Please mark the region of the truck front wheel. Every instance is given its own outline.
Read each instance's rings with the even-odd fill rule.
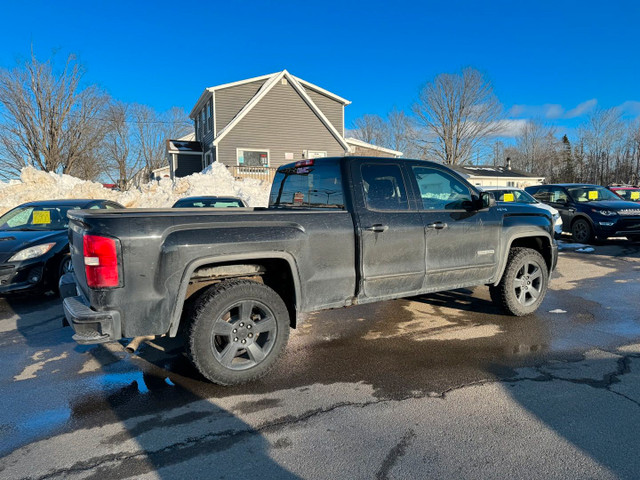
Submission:
[[[507,313],[517,316],[523,316],[534,312],[540,305],[546,293],[548,286],[548,272],[545,260],[538,251],[532,249],[519,247],[511,249],[501,281],[497,286],[490,286],[491,299]]]
[[[196,367],[206,378],[215,383],[226,385],[240,384],[254,380],[266,374],[272,367],[288,341],[290,321],[287,308],[280,296],[268,286],[249,280],[231,280],[217,284],[204,293],[197,302],[189,333],[188,347],[191,358]]]

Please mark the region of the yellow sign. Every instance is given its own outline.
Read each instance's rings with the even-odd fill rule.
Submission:
[[[515,201],[514,194],[512,193],[505,193],[503,196],[503,201],[506,202],[513,202]]]
[[[50,211],[34,211],[33,214],[33,219],[32,223],[35,224],[50,224],[51,222]]]
[[[633,200],[640,200],[640,191],[633,191],[635,192],[631,192],[631,194],[630,198]]]
[[[596,191],[589,191],[588,194],[588,199],[591,200],[597,200],[598,198],[598,192]]]

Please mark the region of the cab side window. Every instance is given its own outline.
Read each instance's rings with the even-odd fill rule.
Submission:
[[[550,200],[548,200],[552,203],[559,203],[563,204],[568,202],[568,198],[567,194],[564,190],[564,189],[558,187],[554,187],[550,189]]]
[[[550,189],[545,187],[539,189],[534,193],[532,195],[535,199],[543,203],[549,203],[551,200],[551,196]]]
[[[426,210],[458,210],[468,208],[472,201],[472,197],[469,188],[463,183],[448,173],[430,167],[414,166],[412,170],[417,183],[422,201],[422,208]]]
[[[405,185],[400,167],[392,164],[379,164],[362,164],[361,171],[363,181],[364,195],[368,208],[374,210],[408,210],[408,203]]]

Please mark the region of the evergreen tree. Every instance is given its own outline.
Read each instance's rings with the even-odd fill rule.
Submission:
[[[571,144],[566,134],[562,138],[562,142],[561,161],[562,159],[561,180],[564,182],[576,182],[576,175],[574,162],[574,158]]]

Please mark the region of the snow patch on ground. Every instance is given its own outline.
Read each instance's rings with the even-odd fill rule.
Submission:
[[[113,200],[129,208],[167,208],[180,198],[188,196],[211,195],[241,197],[250,207],[267,206],[270,182],[252,179],[236,180],[222,163],[214,163],[202,172],[174,180],[166,178],[145,184],[140,187],[124,192],[113,191],[105,188],[99,183],[81,180],[72,176],[41,171],[28,166],[22,170],[20,180],[12,180],[8,182],[0,182],[0,215],[23,203],[40,200],[84,198]]]

